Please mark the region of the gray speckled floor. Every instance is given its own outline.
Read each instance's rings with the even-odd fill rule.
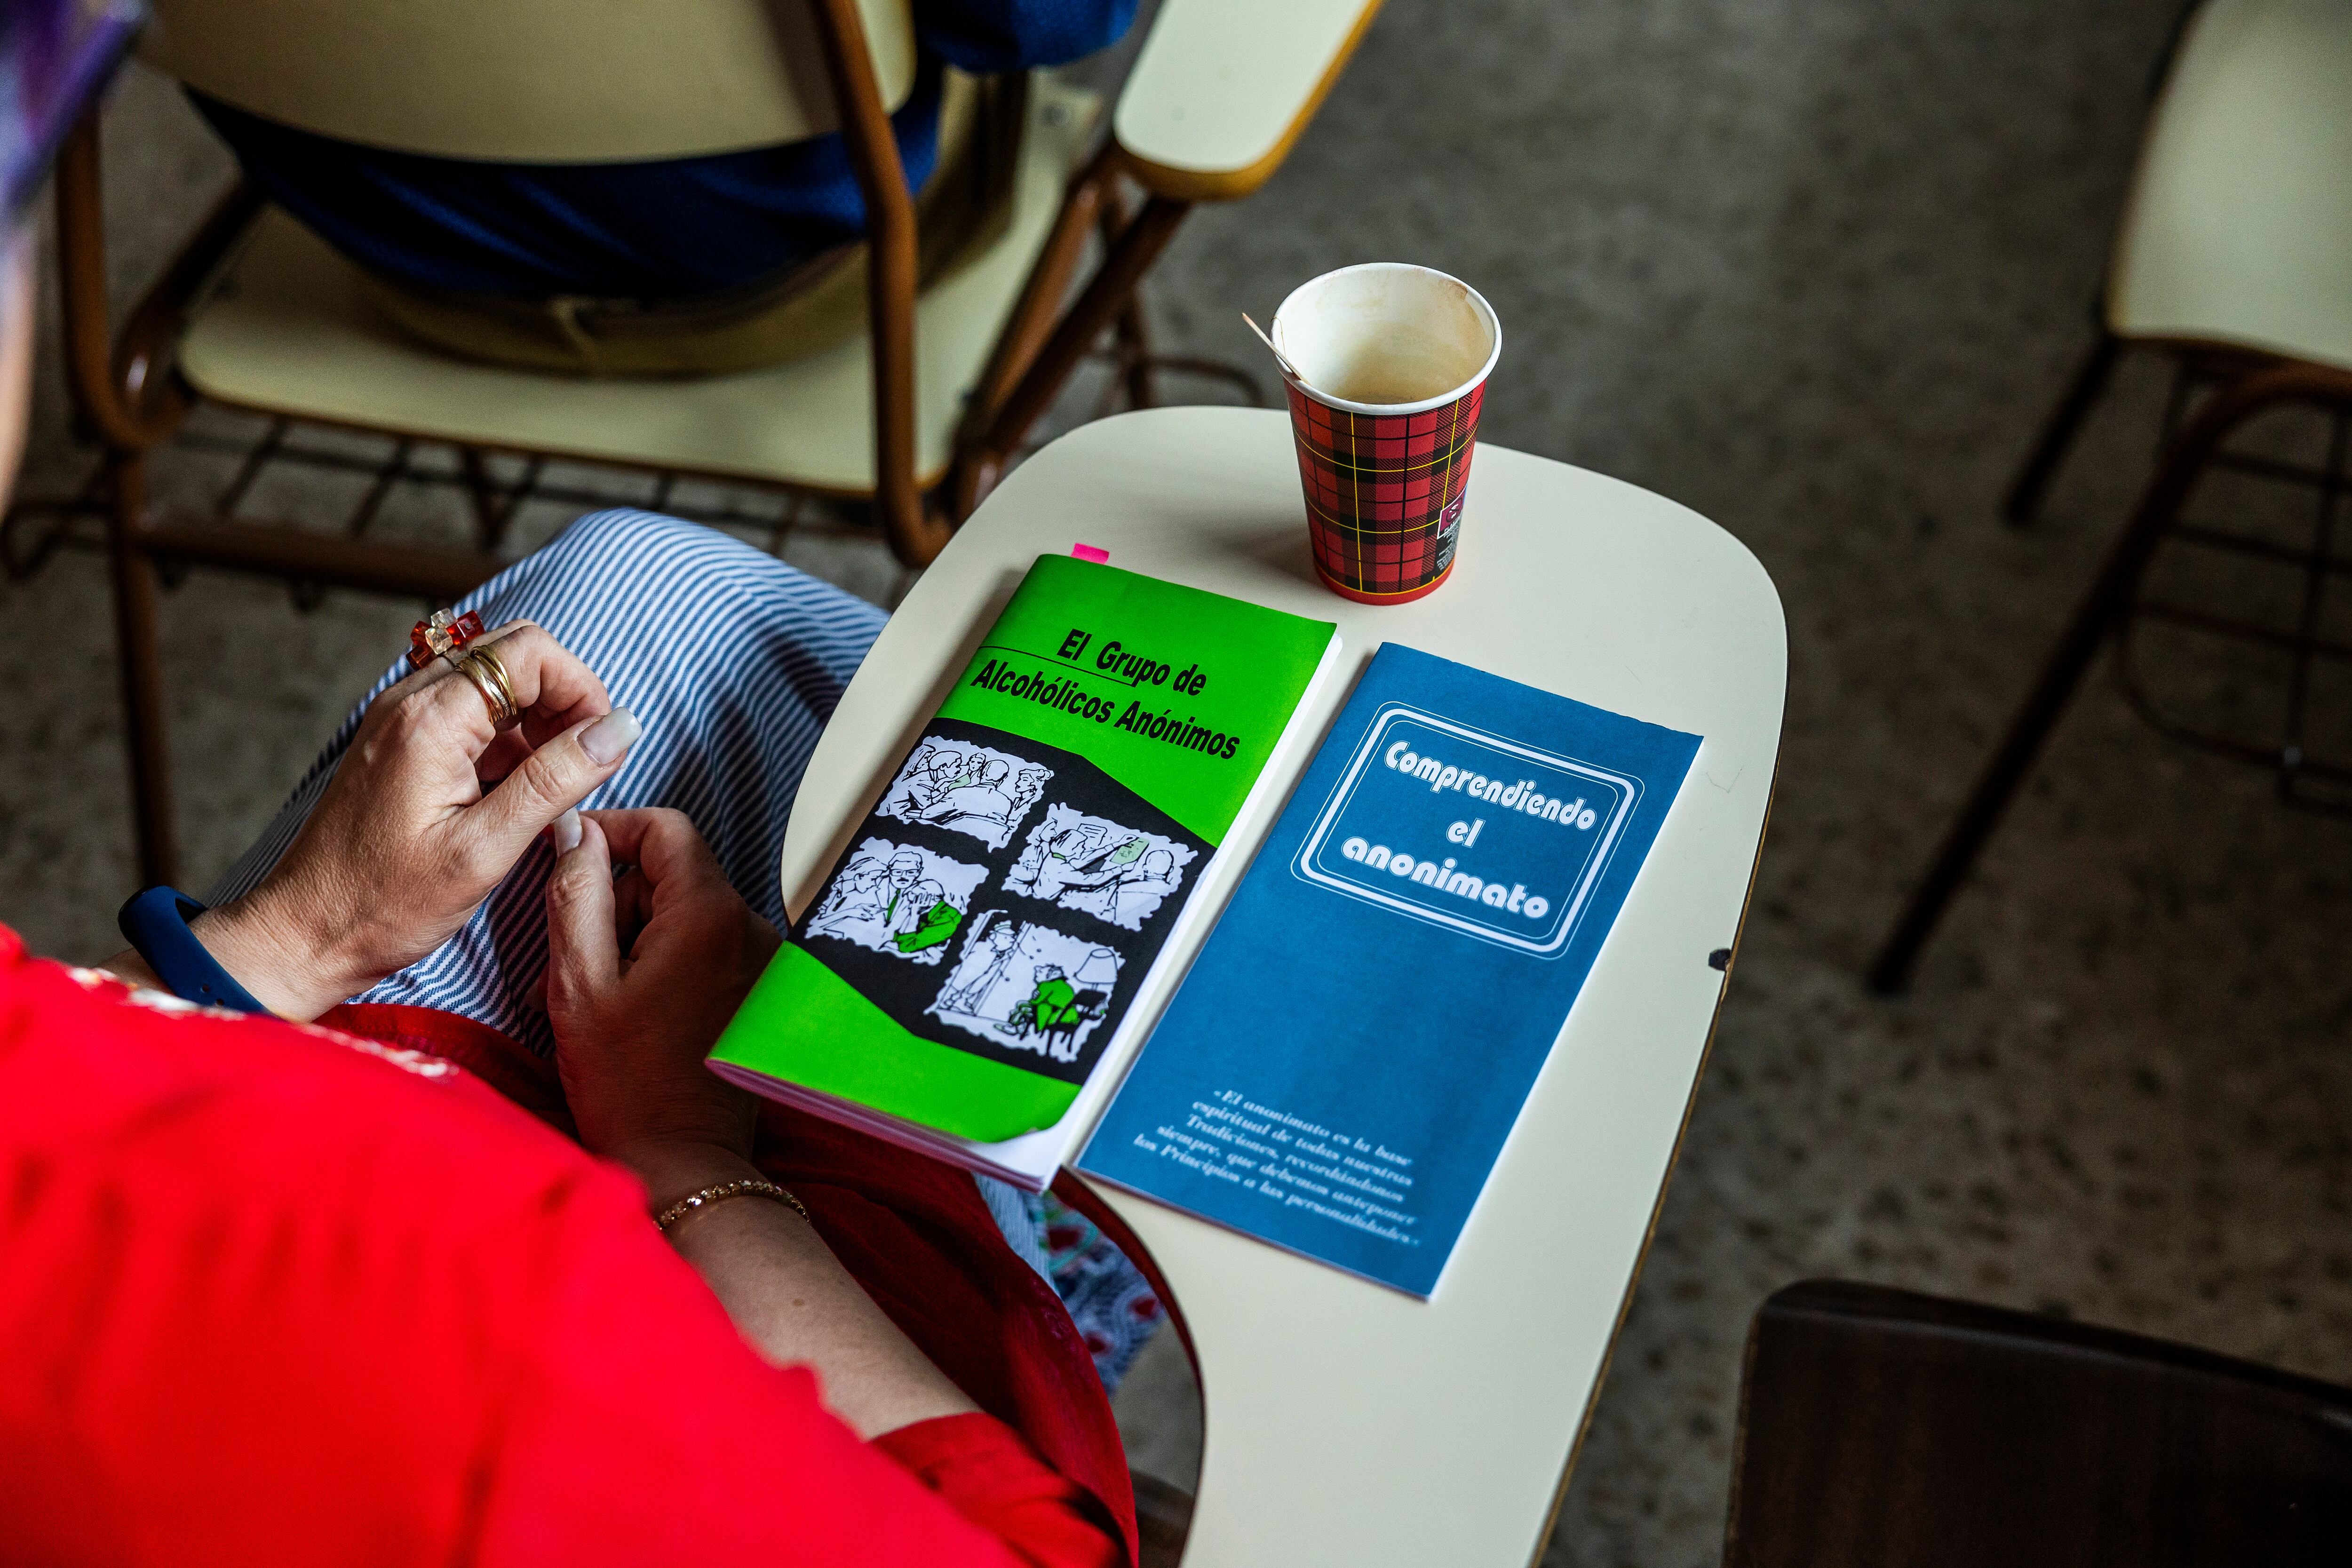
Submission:
[[[2156,364],[2128,364],[2035,532],[2005,532],[1992,520],[1997,493],[2077,352],[2174,1],[1813,0],[1393,0],[1283,174],[1253,203],[1196,215],[1155,279],[1151,297],[1171,343],[1240,359],[1251,352],[1236,310],[1269,310],[1295,281],[1369,258],[1419,259],[1469,278],[1496,303],[1507,332],[1485,435],[1648,485],[1715,518],[1758,551],[1790,614],[1791,697],[1770,841],[1721,1029],[1643,1276],[1547,1562],[1697,1565],[1717,1560],[1743,1329],[1760,1299],[1792,1279],[1833,1273],[2066,1311],[2335,1378],[2352,1377],[2347,913],[2352,826],[2280,810],[2264,780],[2160,741],[2098,679],[2079,700],[1903,1002],[1866,997],[1856,974],[2144,476],[2164,377]],[[68,555],[27,586],[0,586],[0,615],[50,639],[0,644],[0,913],[50,952],[99,952],[130,878],[102,580],[92,559]],[[251,833],[414,611],[340,597],[289,622],[281,593],[201,576],[169,601],[165,622],[190,879],[201,882]],[[140,275],[225,167],[165,91],[134,81],[118,109],[113,146],[126,275]],[[1142,1463],[1166,1475],[1188,1468],[1181,1369],[1161,1358],[1122,1403]],[[69,477],[55,369],[45,383],[36,481]],[[869,552],[833,545],[820,566],[880,595],[892,578]]]

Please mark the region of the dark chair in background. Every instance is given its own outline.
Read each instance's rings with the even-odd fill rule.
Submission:
[[[1725,1554],[1727,1568],[2290,1568],[2352,1560],[2352,1391],[2175,1344],[2063,1321],[1860,1284],[1813,1280],[1778,1291],[1757,1314],[1748,1341]]]
[[[2352,666],[2352,637],[2332,623],[2352,556],[2336,544],[2337,506],[2352,477],[2352,6],[2336,0],[2207,0],[2187,17],[2155,107],[2109,268],[2096,342],[2013,485],[2005,509],[2011,522],[2026,524],[2124,349],[2140,346],[2174,356],[2179,372],[2156,473],[1868,973],[1874,990],[1897,991],[2090,664],[2112,634],[2122,643],[2117,670],[2131,703],[2164,732],[2209,751],[2276,771],[2283,799],[2318,810],[2352,811],[2352,742],[2318,732],[2350,705],[2333,686]],[[2241,713],[2193,716],[2152,695],[2136,657],[2135,627],[2154,626],[2274,658],[2284,669],[2275,713],[2248,722]],[[2314,519],[2300,538],[2235,517],[2230,528],[2186,520],[2183,510],[2210,470],[2230,469],[2314,490]],[[2200,552],[2204,564],[2280,574],[2285,613],[2248,614],[2235,605],[2149,592],[2146,582],[2159,548]],[[2325,411],[2331,433],[2316,466],[2224,447],[2257,418],[2299,405]]]

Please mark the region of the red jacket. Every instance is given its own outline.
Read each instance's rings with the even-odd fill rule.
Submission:
[[[1106,1568],[1133,1555],[1132,1506],[1122,1454],[1091,1362],[1049,1289],[1002,1243],[968,1177],[819,1123],[775,1113],[762,1126],[765,1166],[805,1201],[828,1242],[895,1321],[989,1414],[933,1419],[863,1444],[824,1408],[813,1373],[763,1363],[647,1220],[642,1186],[565,1137],[551,1068],[490,1030],[421,1008],[339,1008],[332,1029],[134,1003],[119,982],[26,957],[15,933],[0,926],[0,1538],[14,1561],[173,1564],[285,1563],[1044,1564]]]

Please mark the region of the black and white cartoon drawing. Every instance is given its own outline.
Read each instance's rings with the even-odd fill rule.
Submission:
[[[964,741],[929,735],[917,748],[883,795],[876,815],[905,822],[928,824],[971,835],[995,849],[1003,849],[1042,795],[1053,770],[1013,754]]]
[[[1066,805],[1055,804],[1027,837],[1023,852],[1003,883],[1006,889],[1093,915],[1130,931],[1137,931],[1181,884],[1183,872],[1198,854],[1193,847],[1162,836],[1133,830],[1101,817],[1084,815]]]
[[[1107,1012],[1123,960],[1116,951],[1043,926],[1019,921],[1003,910],[990,910],[974,918],[965,933],[958,960],[928,1012],[948,1024],[996,1044],[1036,1051],[1062,1063],[1074,1061]]]
[[[972,894],[988,875],[985,866],[965,864],[915,846],[900,846],[881,838],[867,838],[847,858],[832,880],[820,909],[804,926],[807,937],[828,936],[928,966],[940,963],[971,904]]]

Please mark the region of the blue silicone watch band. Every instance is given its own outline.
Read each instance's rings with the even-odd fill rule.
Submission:
[[[190,928],[189,922],[207,907],[172,888],[160,885],[147,889],[127,900],[118,915],[118,924],[125,937],[171,992],[186,1001],[252,1014],[265,1014],[268,1011],[216,962]]]

